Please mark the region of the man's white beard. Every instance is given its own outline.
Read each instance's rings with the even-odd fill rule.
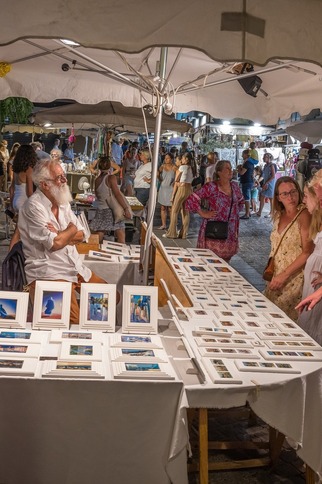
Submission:
[[[66,184],[60,186],[52,185],[51,190],[51,194],[54,198],[57,204],[60,205],[65,205],[71,202],[72,200],[72,196],[68,185]]]

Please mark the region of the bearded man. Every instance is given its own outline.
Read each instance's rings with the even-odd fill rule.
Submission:
[[[18,226],[25,256],[25,270],[28,283],[30,296],[33,302],[36,280],[68,281],[73,283],[71,302],[70,322],[75,324],[79,323],[79,309],[76,297],[75,290],[79,291],[81,282],[100,283],[107,283],[83,264],[75,246],[75,244],[84,240],[84,230],[81,224],[71,209],[70,203],[72,198],[63,169],[59,161],[45,159],[38,162],[33,170],[32,179],[37,188],[25,203],[19,212]]]

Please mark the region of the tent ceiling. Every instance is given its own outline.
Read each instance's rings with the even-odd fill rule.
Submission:
[[[0,79],[0,90],[2,99],[9,96],[23,96],[34,102],[48,102],[58,99],[72,99],[80,103],[93,104],[108,100],[120,102],[126,106],[140,107],[146,104],[156,104],[158,80],[153,80],[160,55],[160,48],[148,49],[138,54],[121,54],[115,51],[109,51],[79,47],[73,49],[65,46],[58,41],[47,39],[38,39],[31,42],[22,40],[0,48],[1,58],[11,64],[11,71]],[[204,54],[192,49],[171,48],[168,53],[167,72],[167,93],[169,102],[174,105],[174,112],[185,112],[196,110],[209,113],[212,117],[228,119],[239,117],[250,119],[265,124],[275,124],[279,118],[286,119],[295,111],[305,114],[317,106],[321,98],[322,80],[322,68],[314,64],[296,61],[270,61],[265,68],[255,67],[255,71],[263,80],[262,89],[255,98],[247,95],[237,81],[237,76],[228,72],[233,63],[220,63],[212,60]],[[62,70],[63,63],[71,68],[66,71]],[[115,73],[121,73],[121,82],[118,77]]]
[[[79,0],[40,2],[36,0],[15,0],[2,9],[1,16],[0,45],[21,38],[37,37],[58,38],[70,38],[88,47],[119,50],[130,53],[142,51],[150,46],[181,46],[185,48],[194,48],[206,53],[210,58],[222,61],[235,61],[246,60],[263,66],[271,58],[300,59],[322,63],[321,1],[317,0],[271,0],[267,2],[260,0],[165,0],[140,0],[139,4],[130,0]],[[29,12],[27,21],[16,22],[24,12]]]

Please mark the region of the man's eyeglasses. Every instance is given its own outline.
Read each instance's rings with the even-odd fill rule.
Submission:
[[[46,179],[46,181],[58,182],[58,181],[60,182],[67,181],[67,179],[65,175],[59,175],[57,176],[53,179]]]
[[[288,192],[281,192],[279,195],[280,198],[285,199],[289,196],[294,197],[297,193],[298,195],[298,190],[296,189],[294,189]]]

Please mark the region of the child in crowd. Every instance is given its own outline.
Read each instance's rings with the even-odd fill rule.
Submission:
[[[257,165],[259,161],[258,151],[255,148],[256,145],[255,142],[251,142],[249,146],[249,160],[253,165]]]
[[[255,213],[257,210],[257,205],[259,192],[261,185],[262,180],[263,182],[262,172],[261,168],[257,165],[254,169],[254,175],[253,173],[254,182],[253,187],[251,191],[251,210]]]

